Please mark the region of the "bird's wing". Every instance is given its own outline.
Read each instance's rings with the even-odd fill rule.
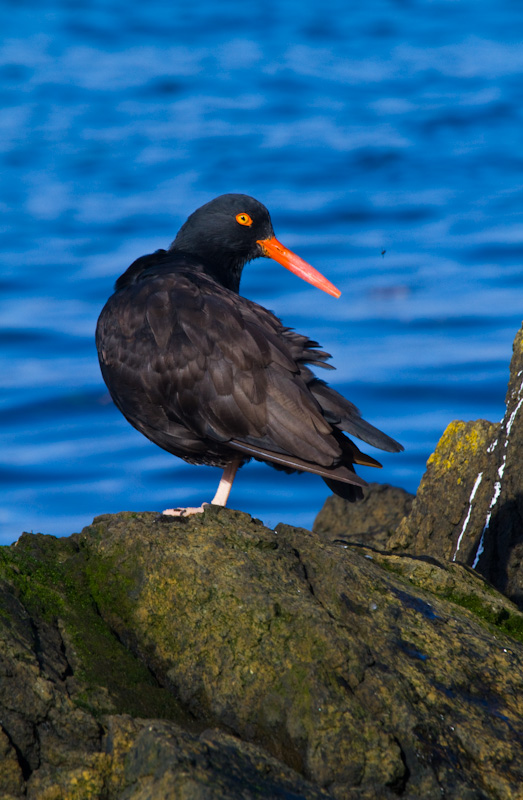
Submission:
[[[398,452],[404,449],[402,445],[363,419],[358,408],[334,389],[316,377],[306,365],[310,364],[327,369],[335,369],[332,365],[325,363],[330,354],[318,349],[320,345],[307,337],[297,333],[291,329],[281,326],[281,334],[287,341],[292,358],[300,369],[300,375],[312,395],[321,407],[323,416],[328,422],[339,430],[346,432],[377,448],[390,452]]]
[[[346,432],[375,447],[388,452],[399,452],[404,450],[403,446],[386,434],[363,419],[358,409],[354,405],[335,390],[309,372],[308,388],[321,407],[325,418],[328,422],[340,430]]]
[[[175,425],[184,425],[194,436],[222,443],[232,442],[259,450],[262,459],[270,452],[330,468],[343,454],[332,432],[332,427],[323,416],[320,404],[309,391],[294,357],[295,337],[285,337],[285,329],[273,314],[221,287],[200,273],[196,277],[182,271],[151,278],[126,287],[127,302],[118,301],[106,316],[107,323],[117,328],[111,337],[119,351],[111,353],[110,336],[104,331],[102,361],[110,372],[110,362],[126,374],[126,393],[129,394],[129,382],[135,382],[137,395],[147,398],[145,410],[135,403],[134,420],[150,422],[151,408],[155,408],[159,426],[165,426],[164,417]],[[318,360],[328,356],[319,352]]]

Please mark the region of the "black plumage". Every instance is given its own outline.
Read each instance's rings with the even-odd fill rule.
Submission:
[[[308,365],[328,368],[328,354],[319,349],[318,343],[289,329],[269,311],[238,294],[242,269],[248,260],[267,254],[331,294],[340,294],[330,283],[276,241],[267,209],[251,197],[231,194],[218,197],[189,216],[170,248],[137,259],[119,279],[98,320],[96,340],[102,374],[115,404],[130,423],[157,445],[191,463],[224,467],[227,486],[213,501],[224,505],[237,467],[252,457],[278,468],[312,472],[320,475],[334,492],[351,501],[361,497],[365,481],[355,474],[353,464],[381,466],[375,459],[360,452],[345,432],[387,452],[404,449],[398,443],[362,419],[355,406],[314,375]]]

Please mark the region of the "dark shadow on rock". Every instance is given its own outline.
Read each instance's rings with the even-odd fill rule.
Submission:
[[[515,498],[495,505],[487,527],[480,535],[476,552],[477,563],[475,569],[497,588],[505,594],[523,610],[523,492]]]

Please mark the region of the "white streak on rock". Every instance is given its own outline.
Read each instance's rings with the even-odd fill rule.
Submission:
[[[509,434],[516,415],[519,409],[523,403],[523,398],[520,399],[518,404],[512,413],[507,423],[506,428],[506,434],[505,447],[507,447]],[[521,392],[521,386],[520,389]]]
[[[510,432],[515,419],[518,412],[523,403],[523,398],[521,398],[508,420],[505,427],[505,437],[504,446],[505,450],[501,464],[498,469],[498,476],[499,480],[495,482],[494,489],[494,493],[490,503],[487,515],[476,554],[471,568],[476,569],[480,557],[484,551],[484,538],[489,526],[493,509],[496,504],[501,492],[501,483],[505,469],[507,456],[506,449],[508,445]],[[491,453],[497,443],[497,439],[494,444],[490,446],[489,451]],[[523,381],[518,391],[519,397],[523,388]],[[458,541],[458,549],[459,547],[459,539]]]
[[[472,509],[472,505],[477,489],[482,481],[483,472],[480,472],[477,477],[469,499],[469,503],[468,512],[462,527],[462,529],[457,541],[456,549],[453,556],[452,560],[455,561],[461,544],[462,539],[470,518]]]

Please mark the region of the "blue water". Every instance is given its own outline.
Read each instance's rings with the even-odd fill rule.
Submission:
[[[383,471],[360,470],[367,479],[391,482],[415,492],[428,458],[446,425],[454,418],[499,420],[503,413],[511,343],[522,317],[523,171],[523,4],[516,0],[325,2],[164,2],[53,0],[4,0],[0,5],[0,132],[2,236],[0,283],[0,541],[10,543],[24,530],[64,535],[80,529],[97,514],[199,503],[213,495],[220,471],[187,465],[155,447],[128,425],[112,405],[100,376],[93,339],[96,320],[117,276],[138,256],[168,244],[189,212],[219,193],[237,191],[254,195],[270,208],[278,238],[327,275],[343,292],[339,301],[322,294],[268,260],[257,260],[244,271],[243,293],[275,311],[288,324],[318,340],[333,356],[338,371],[325,376],[360,407],[365,417],[405,444],[405,454],[383,456]],[[279,520],[310,526],[329,491],[316,476],[285,476],[255,462],[239,472],[229,504],[275,525]]]

